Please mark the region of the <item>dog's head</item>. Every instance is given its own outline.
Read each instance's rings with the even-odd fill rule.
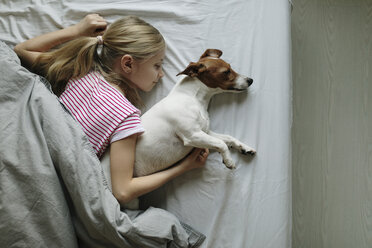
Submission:
[[[211,88],[219,88],[225,91],[229,91],[238,92],[245,90],[253,83],[252,79],[241,75],[235,72],[228,63],[221,59],[222,51],[215,49],[207,49],[200,58],[198,62],[191,62],[184,71],[177,74],[177,76],[181,74],[187,75],[191,77],[196,77],[206,85]]]

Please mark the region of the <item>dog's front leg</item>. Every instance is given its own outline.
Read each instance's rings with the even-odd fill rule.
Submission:
[[[230,169],[234,169],[235,165],[233,161],[229,150],[227,145],[222,140],[215,137],[211,136],[206,133],[202,131],[198,131],[200,132],[193,133],[189,135],[182,134],[178,134],[179,136],[183,141],[185,146],[189,146],[201,148],[205,148],[217,150],[221,154],[223,158],[223,162],[226,166],[226,167]]]
[[[210,135],[219,139],[220,139],[225,142],[225,144],[229,147],[231,147],[239,151],[243,154],[246,154],[255,155],[256,151],[252,148],[233,137],[229,135],[220,134],[216,133],[210,131],[209,134]]]

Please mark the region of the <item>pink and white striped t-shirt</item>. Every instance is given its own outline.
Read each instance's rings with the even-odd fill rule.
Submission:
[[[129,102],[121,92],[113,87],[97,72],[91,72],[79,79],[70,79],[65,90],[60,96],[60,100],[82,126],[85,133],[88,137],[98,157],[101,157],[108,145],[113,142],[127,137],[133,134],[145,132],[141,123],[140,116],[140,111]]]

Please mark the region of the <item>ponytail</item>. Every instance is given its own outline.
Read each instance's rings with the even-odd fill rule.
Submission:
[[[51,83],[53,92],[58,96],[61,95],[65,88],[68,81],[72,78],[78,78],[83,76],[89,72],[93,66],[94,63],[97,44],[97,39],[90,37],[82,37],[68,42],[64,44],[58,49],[43,53],[38,57],[33,66],[33,70],[37,73],[46,77],[47,80]]]

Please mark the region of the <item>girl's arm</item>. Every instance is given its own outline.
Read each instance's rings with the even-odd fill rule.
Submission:
[[[110,146],[110,166],[112,187],[113,193],[116,198],[122,204],[126,203],[140,196],[156,189],[172,179],[192,169],[204,166],[209,153],[208,149],[194,149],[189,156],[188,156],[178,164],[165,170],[147,176],[139,177],[133,177],[133,170],[135,158],[135,150],[137,135],[133,135],[124,139],[113,142]]]
[[[42,52],[45,52],[58,45],[81,36],[95,36],[103,34],[106,28],[107,24],[104,18],[103,18],[97,14],[89,14],[82,20],[78,24],[56,31],[39,36],[18,44],[14,48],[14,50],[21,60],[22,64],[29,68],[30,68],[37,58]]]

